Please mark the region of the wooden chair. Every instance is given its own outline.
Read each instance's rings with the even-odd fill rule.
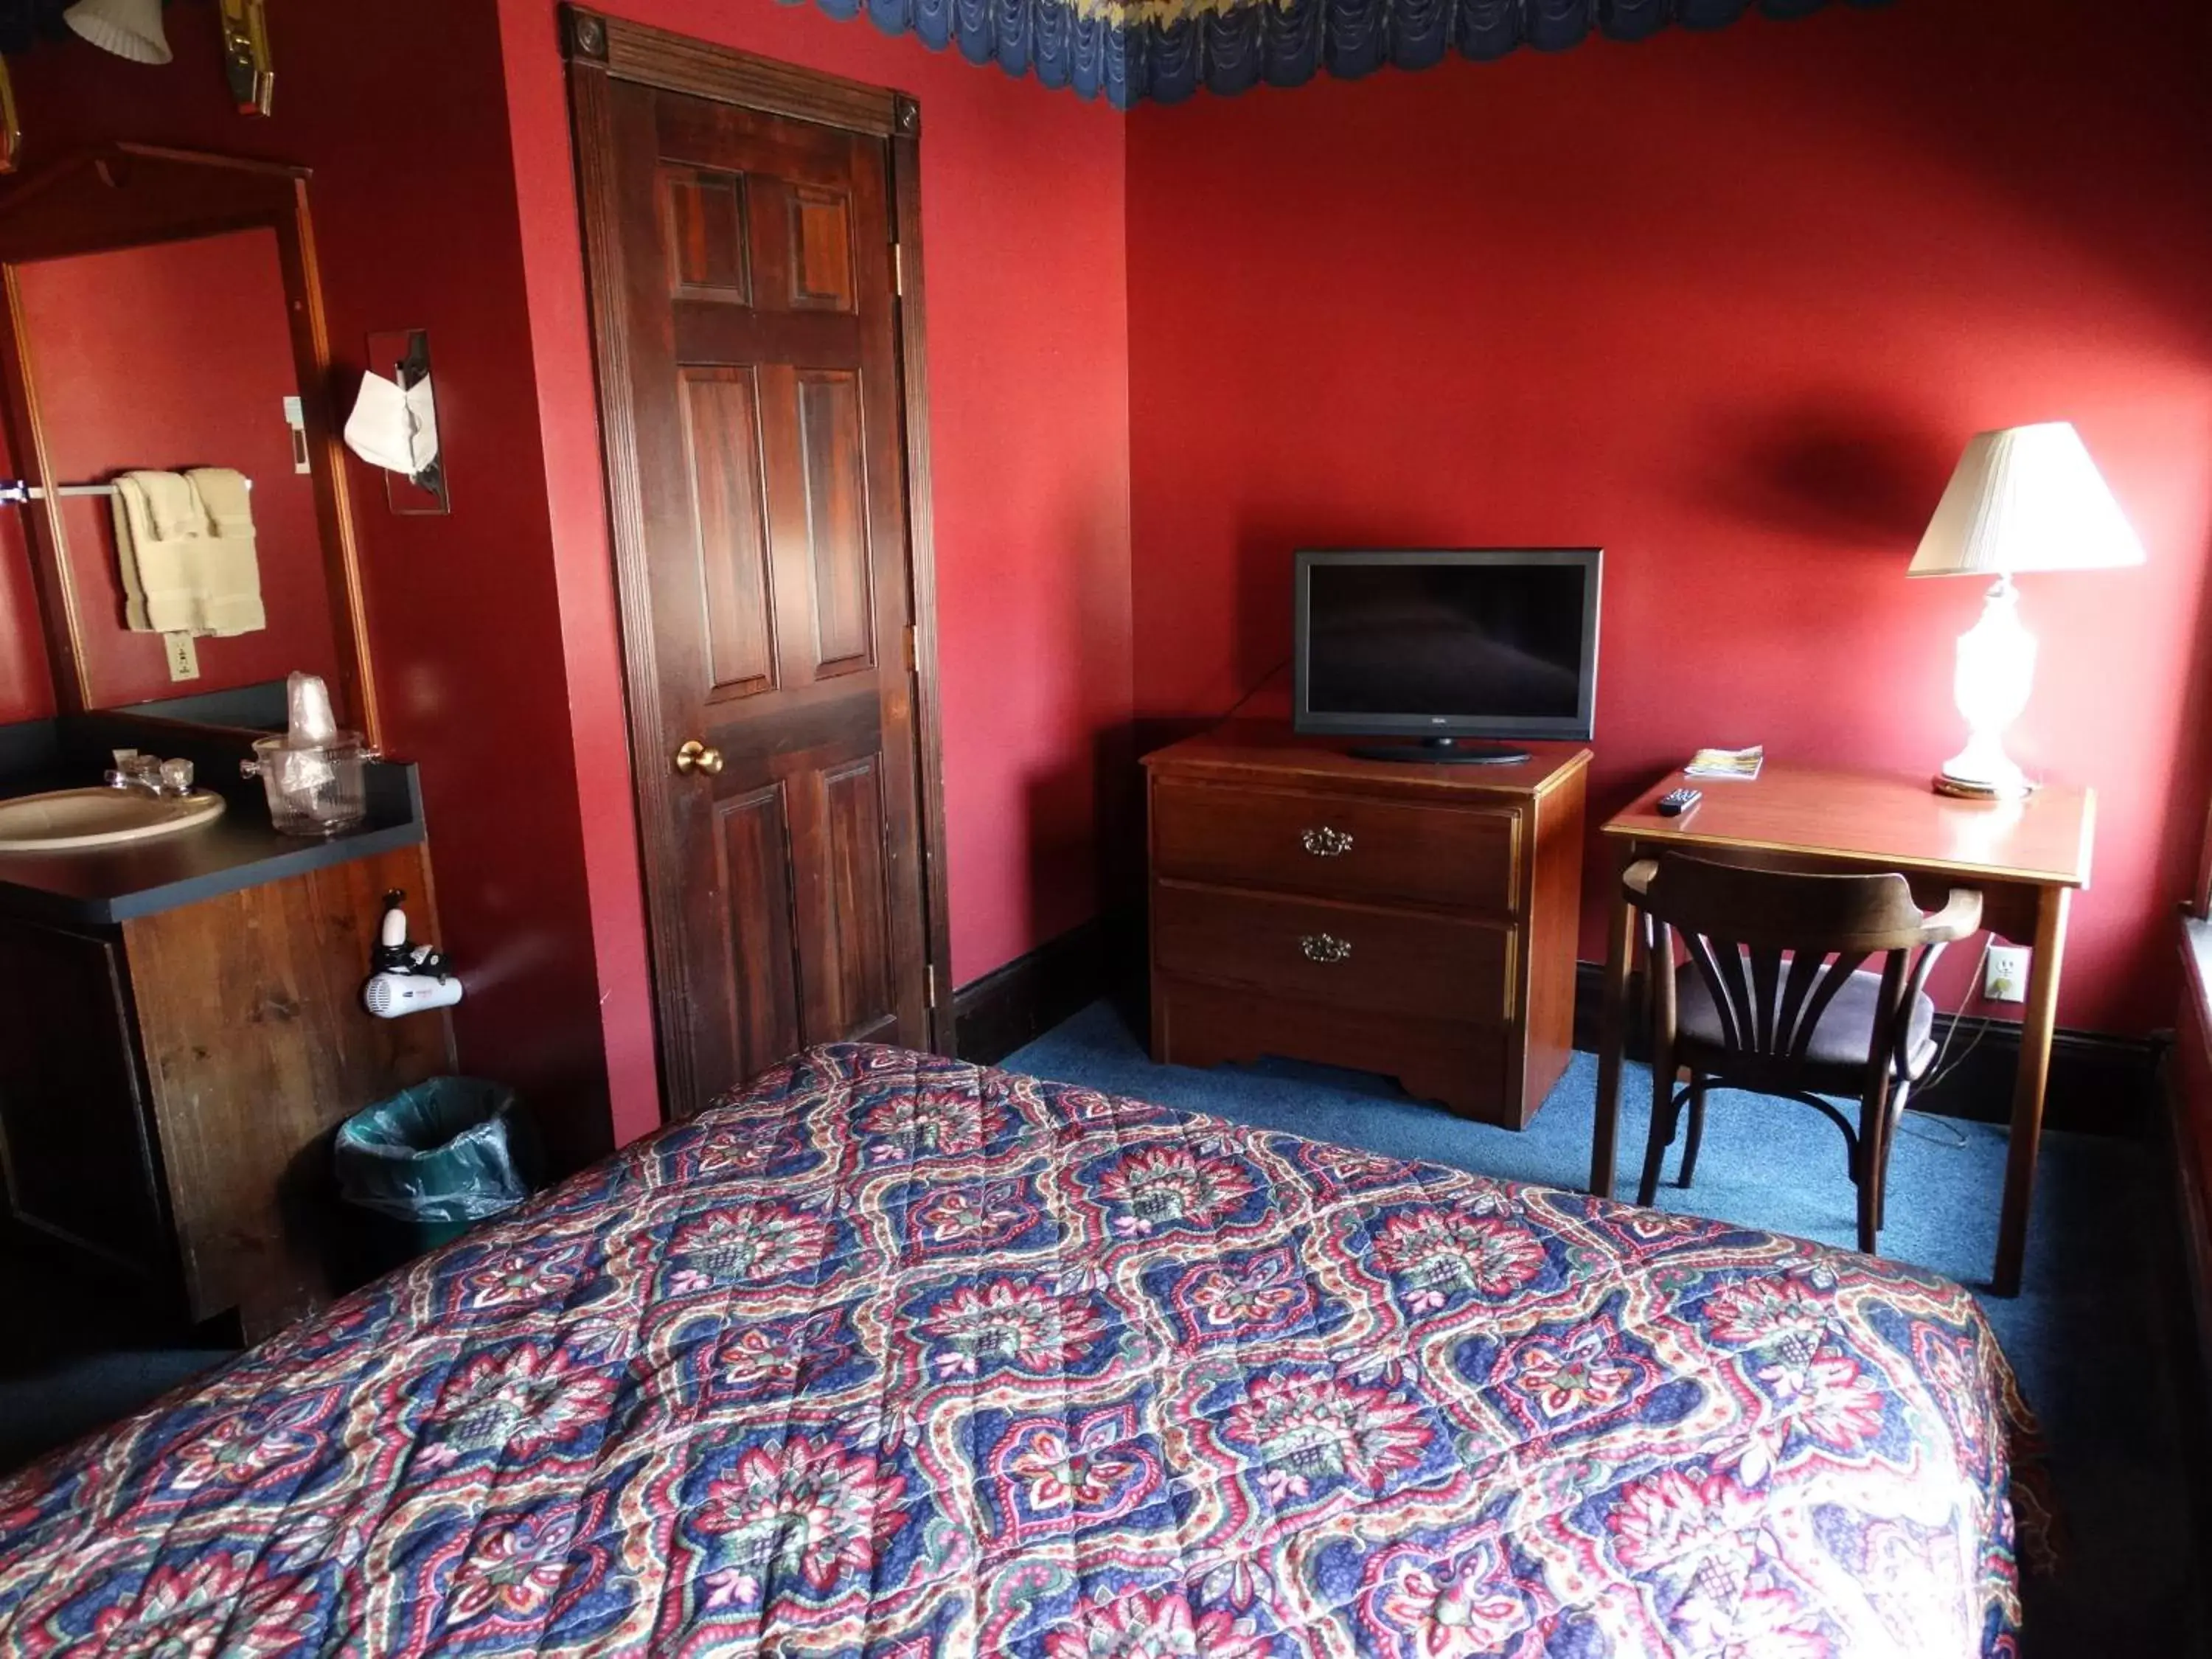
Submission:
[[[1649,1206],[1686,1103],[1690,1119],[1679,1185],[1690,1187],[1703,1135],[1706,1091],[1716,1085],[1786,1097],[1815,1107],[1843,1130],[1857,1191],[1858,1248],[1872,1254],[1883,1218],[1887,1170],[1898,1115],[1936,1056],[1933,1004],[1923,987],[1944,946],[1978,930],[1983,901],[1978,892],[1953,889],[1942,912],[1924,915],[1903,874],[1811,874],[1723,864],[1672,854],[1634,864],[1623,874],[1628,898],[1650,922],[1653,1110],[1638,1201]],[[1821,1096],[1859,1098],[1856,1126]],[[1878,973],[1861,966],[1877,954],[1884,959]],[[1688,960],[1675,966],[1678,938]]]

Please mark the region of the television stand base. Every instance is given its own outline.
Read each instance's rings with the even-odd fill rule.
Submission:
[[[1462,743],[1450,738],[1431,738],[1408,743],[1360,745],[1349,751],[1357,758],[1395,763],[1485,765],[1518,765],[1528,763],[1533,757],[1529,751],[1490,743]]]

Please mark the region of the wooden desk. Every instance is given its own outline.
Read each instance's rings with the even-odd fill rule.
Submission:
[[[1939,797],[1923,779],[1783,766],[1770,762],[1757,781],[1688,780],[1671,773],[1602,827],[1618,855],[1618,868],[1669,849],[1767,856],[1798,866],[1836,871],[1893,870],[1907,874],[1923,907],[1936,908],[1950,886],[1971,886],[1984,894],[1984,924],[2001,937],[2033,946],[1993,1283],[1998,1295],[2015,1296],[2020,1287],[2070,895],[2088,884],[2094,798],[2089,790],[2046,787],[2023,803],[1976,803]],[[1617,879],[1612,884],[1591,1190],[1602,1197],[1613,1194],[1622,1054],[1635,934],[1633,915]],[[1686,817],[1664,818],[1654,810],[1658,797],[1686,781],[1704,791],[1704,800]]]

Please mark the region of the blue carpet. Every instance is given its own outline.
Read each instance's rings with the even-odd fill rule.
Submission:
[[[232,1351],[197,1349],[114,1350],[46,1363],[22,1375],[0,1375],[0,1474],[133,1413],[165,1393],[233,1357]]]
[[[2170,1211],[2149,1154],[2133,1139],[2054,1133],[2045,1136],[2023,1294],[1980,1299],[2046,1431],[2053,1478],[2069,1537],[2069,1562],[2057,1582],[2031,1587],[2026,1647],[2037,1655],[2183,1655],[2203,1651],[2191,1578],[2194,1559],[2169,1279],[2160,1273]],[[1279,1060],[1204,1072],[1154,1065],[1111,1005],[1095,1004],[1002,1061],[1007,1068],[1312,1137],[1525,1182],[1579,1189],[1586,1186],[1595,1111],[1595,1056],[1580,1053],[1529,1127],[1518,1133],[1468,1122],[1407,1097],[1386,1079]],[[1694,1189],[1674,1188],[1680,1146],[1668,1157],[1658,1206],[1852,1248],[1856,1214],[1841,1134],[1809,1108],[1731,1091],[1714,1092]],[[1913,1113],[1900,1126],[1893,1156],[1882,1252],[1983,1290],[1990,1273],[2007,1139],[2002,1127]],[[1649,1070],[1632,1065],[1624,1074],[1618,1191],[1632,1199],[1648,1126]]]

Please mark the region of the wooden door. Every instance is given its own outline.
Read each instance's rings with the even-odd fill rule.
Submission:
[[[805,1044],[845,1038],[930,1046],[933,990],[926,890],[911,547],[890,150],[884,135],[705,96],[614,74],[576,75],[580,156],[625,636],[633,751],[651,920],[665,1109],[682,1116]]]

